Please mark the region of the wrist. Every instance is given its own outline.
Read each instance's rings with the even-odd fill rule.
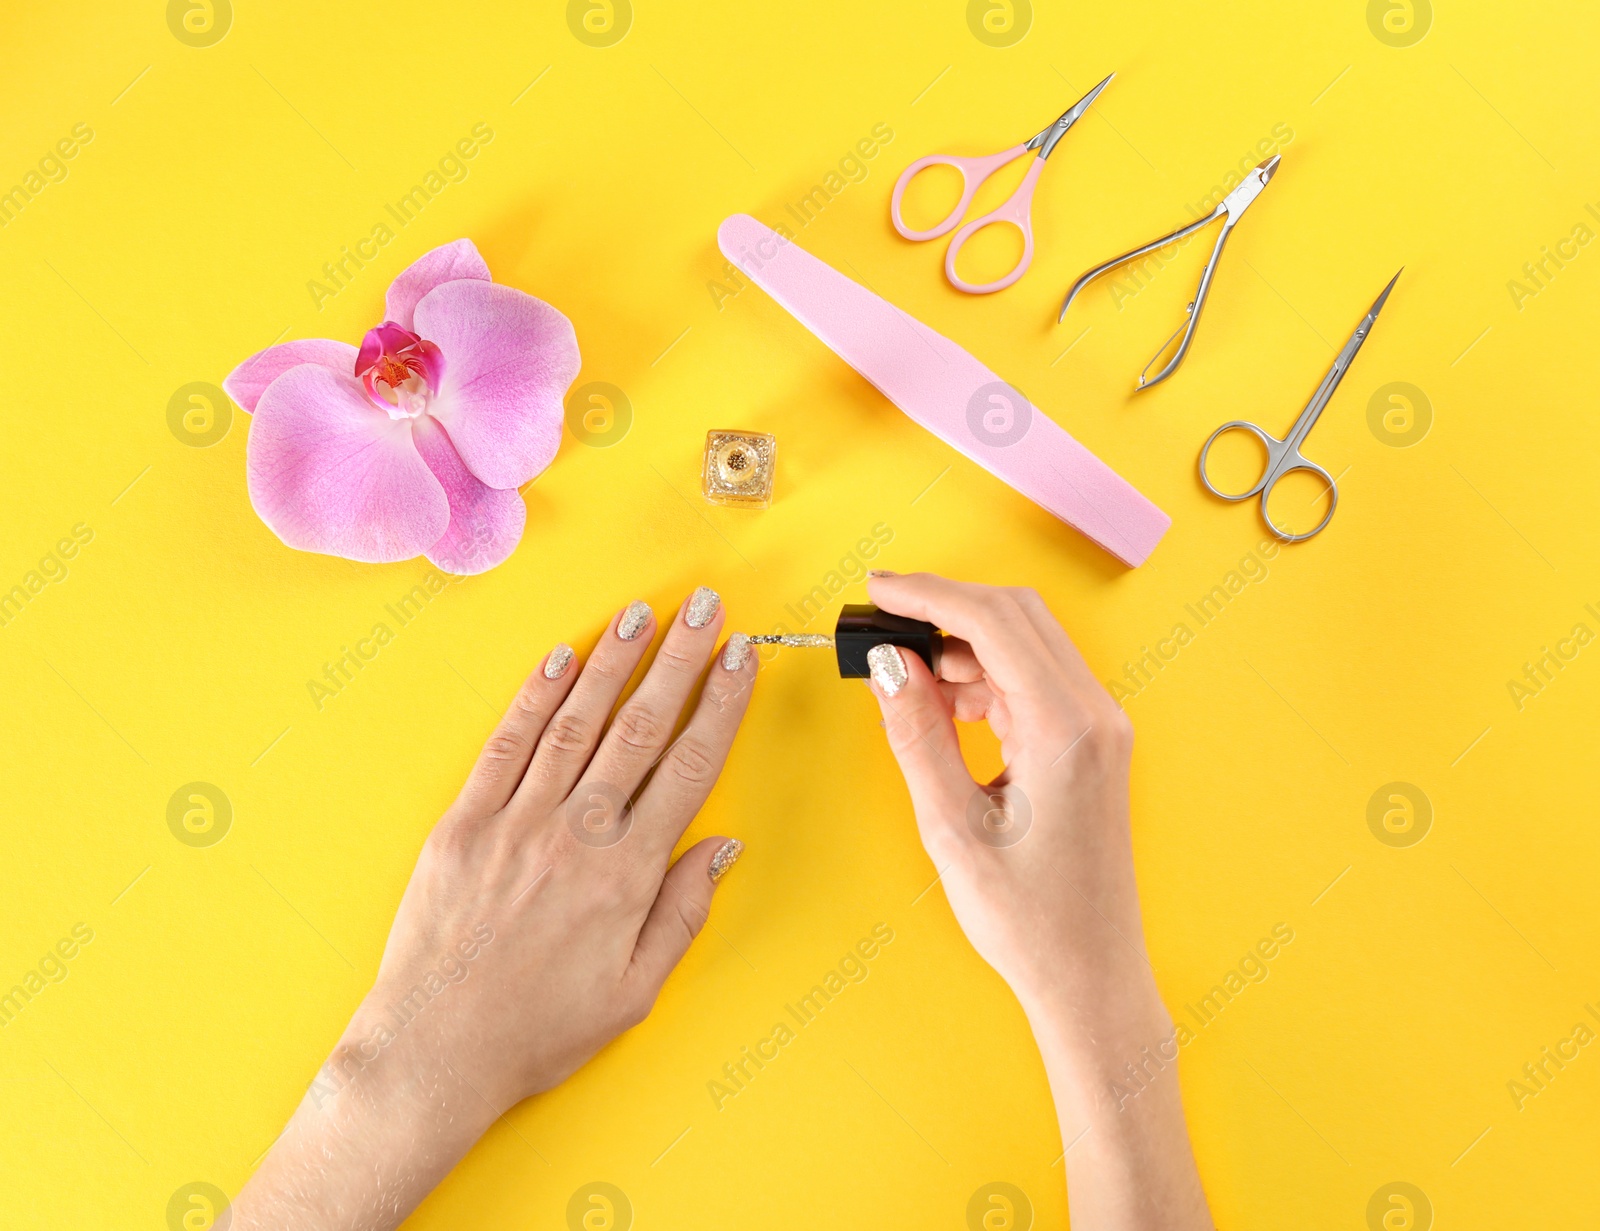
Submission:
[[[1073,1225],[1212,1230],[1187,1137],[1178,1078],[1179,1038],[1149,970],[1143,963],[1137,976],[1068,998],[1039,996],[1029,1007],[1029,1017],[1044,1060],[1059,1120]]]
[[[1173,1022],[1159,995],[1152,972],[1141,964],[1137,970],[1125,970],[1117,978],[1087,983],[1060,984],[1019,996],[1054,1084],[1073,1095],[1075,1102],[1097,1103],[1113,1083],[1124,1080],[1130,1065],[1137,1071],[1168,1067],[1176,1057]]]
[[[310,1231],[383,1231],[396,1226],[473,1145],[495,1117],[493,1109],[478,1097],[419,1023],[397,1031],[379,989],[373,990],[312,1080],[289,1125],[232,1207],[237,1231],[257,1231],[292,1226]]]
[[[471,1058],[456,1055],[463,1049],[454,1043],[437,1008],[415,996],[416,988],[393,988],[380,981],[363,1000],[317,1077],[325,1099],[350,1094],[349,1102],[404,1126],[408,1136],[445,1145],[447,1139],[464,1138],[459,1152],[464,1153],[504,1110],[479,1076],[473,1076]]]

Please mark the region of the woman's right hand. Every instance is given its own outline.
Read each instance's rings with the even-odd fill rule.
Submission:
[[[952,908],[976,950],[1002,975],[1028,1009],[1049,1000],[1148,972],[1133,872],[1127,797],[1133,728],[1125,713],[1112,701],[1035,591],[965,584],[930,575],[879,576],[869,582],[872,599],[885,610],[934,623],[947,632],[938,681],[914,655],[900,655],[904,684],[879,670],[873,674],[891,747],[906,777],[922,839],[941,876]],[[990,784],[976,783],[964,762],[952,719],[987,721],[1000,742],[1006,770]]]
[[[1149,1053],[1177,1058],[1171,1020],[1161,1002],[1145,950],[1131,846],[1128,785],[1133,737],[1131,722],[1095,679],[1079,652],[1035,591],[971,585],[927,574],[878,574],[869,579],[870,597],[885,611],[934,623],[947,633],[937,680],[920,658],[884,644],[868,655],[889,741],[906,779],[923,843],[938,872],[954,914],[976,949],[1012,987],[1029,1019],[1049,1070],[1067,1153],[1072,1223],[1102,1229],[1211,1227],[1183,1121],[1173,1064],[1147,1061]],[[1005,769],[992,783],[979,785],[965,766],[953,719],[983,719],[999,738]],[[1130,1066],[1147,1075],[1129,1096]]]

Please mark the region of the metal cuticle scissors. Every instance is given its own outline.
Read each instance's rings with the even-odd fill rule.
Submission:
[[[1279,440],[1251,421],[1235,420],[1222,424],[1206,441],[1200,453],[1199,474],[1206,488],[1221,499],[1237,502],[1259,496],[1262,518],[1271,532],[1282,541],[1294,542],[1312,538],[1329,523],[1337,505],[1338,493],[1335,480],[1324,468],[1306,458],[1300,448],[1342,380],[1404,269],[1394,276],[1360,322],[1285,438]],[[1269,501],[1274,487],[1283,476],[1296,471],[1310,472],[1327,484],[1328,508],[1321,520],[1305,533],[1294,533],[1276,524],[1269,511]],[[1218,489],[1208,474],[1208,451],[1223,434],[1238,431],[1254,435],[1266,449],[1267,462],[1258,481],[1245,491],[1232,493]]]
[[[1167,340],[1141,373],[1137,388],[1141,390],[1153,387],[1172,375],[1188,352],[1225,243],[1247,208],[1260,194],[1277,170],[1282,156],[1274,155],[1249,172],[1242,183],[1226,196],[1209,215],[1152,242],[1116,257],[1087,271],[1071,287],[1063,302],[1058,321],[1064,318],[1074,299],[1093,280],[1118,267],[1154,251],[1176,243],[1220,218],[1226,219],[1204,270],[1195,297],[1186,308],[1186,323]],[[1172,347],[1174,341],[1180,341],[1176,351],[1165,365],[1151,378],[1149,369]]]
[[[890,211],[892,224],[904,238],[918,242],[937,239],[955,228],[985,181],[1001,168],[1032,151],[1037,155],[1015,192],[997,208],[970,221],[955,234],[946,253],[945,276],[956,289],[972,294],[988,294],[1015,284],[1031,263],[1034,247],[1030,208],[1035,187],[1047,160],[1063,136],[1088,109],[1116,74],[1112,74],[1027,142],[988,157],[971,158],[937,154],[917,159],[904,170],[893,188]],[[1024,238],[1023,254],[1009,273],[993,282],[974,284],[961,279],[955,270],[958,251],[977,231],[996,222],[1016,226]],[[946,218],[931,229],[918,231],[906,224],[901,211],[903,195],[913,178],[921,171],[933,165],[952,166],[962,175],[963,195]]]

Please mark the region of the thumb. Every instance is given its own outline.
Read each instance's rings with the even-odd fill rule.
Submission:
[[[880,703],[889,744],[906,780],[926,843],[930,835],[929,820],[960,813],[978,788],[965,765],[947,699],[921,657],[891,645],[879,644],[868,652],[872,689]]]
[[[744,844],[737,839],[709,838],[686,850],[668,870],[636,942],[633,965],[637,977],[650,989],[651,998],[676,966],[706,922],[717,883],[743,852]]]

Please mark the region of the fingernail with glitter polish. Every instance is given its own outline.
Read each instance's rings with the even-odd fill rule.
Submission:
[[[909,678],[903,657],[898,647],[887,644],[879,644],[870,648],[867,657],[871,677],[885,696],[892,697],[902,689]]]
[[[730,635],[724,649],[722,664],[725,670],[735,672],[741,670],[748,660],[751,648],[748,636],[740,631]]]
[[[690,628],[699,629],[705,627],[715,616],[720,606],[721,600],[717,592],[707,587],[701,586],[694,591],[689,600],[685,612],[685,621]]]
[[[727,840],[715,853],[708,868],[709,879],[714,883],[719,881],[740,857],[744,849],[744,844],[736,838]]]
[[[627,607],[618,621],[617,634],[620,639],[626,641],[634,640],[649,622],[653,613],[651,607],[643,600],[634,600]]]
[[[879,578],[896,577],[900,574],[889,570],[868,570],[868,578]]]
[[[560,678],[564,675],[574,658],[574,652],[571,647],[563,643],[558,643],[548,655],[543,673],[548,680],[555,680]]]

